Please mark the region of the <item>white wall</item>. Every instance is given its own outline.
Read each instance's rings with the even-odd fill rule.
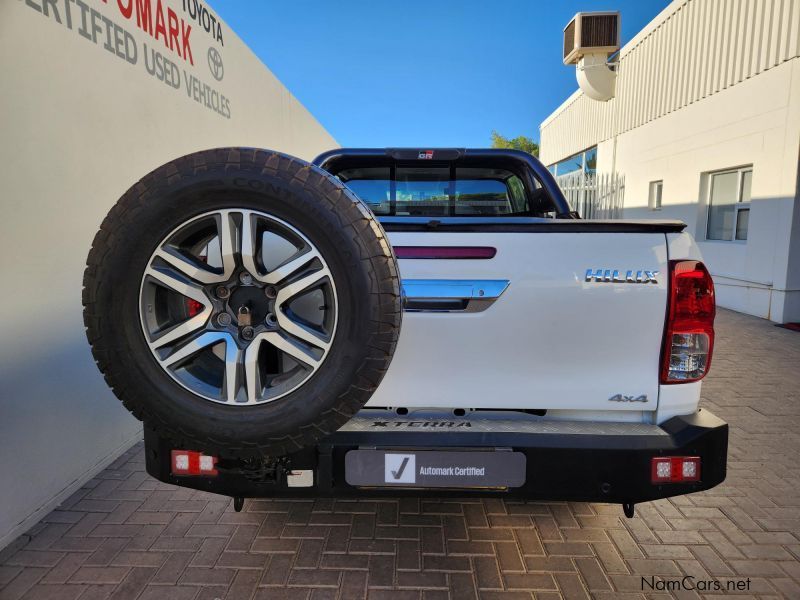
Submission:
[[[228,145],[267,147],[308,159],[337,143],[224,23],[220,23],[221,42],[184,12],[181,0],[162,0],[192,30],[188,38],[194,64],[190,65],[176,49],[137,27],[135,11],[128,20],[115,0],[85,0],[85,4],[64,0],[4,0],[0,5],[0,73],[4,76],[0,101],[0,180],[2,184],[2,218],[0,222],[0,272],[3,282],[0,348],[0,525],[0,549],[140,437],[141,428],[109,391],[93,363],[83,330],[80,297],[84,262],[93,236],[105,214],[121,194],[141,176],[170,159],[199,149]],[[174,64],[176,89],[148,73],[144,49],[157,51]],[[219,82],[212,75],[208,55],[211,47],[222,57],[224,72]],[[190,87],[194,76],[217,92],[207,94],[211,107],[197,101],[201,90]],[[85,32],[80,4],[87,6]],[[92,40],[92,22],[99,28]]]
[[[695,237],[715,280],[719,305],[777,321],[800,320],[800,310],[790,308],[800,292],[796,274],[800,267],[797,254],[789,262],[793,220],[800,220],[800,207],[795,212],[800,144],[800,59],[795,59],[696,103],[618,136],[616,142],[616,169],[626,177],[624,218],[675,218],[685,221]],[[707,172],[746,165],[753,167],[749,230],[747,242],[706,241]],[[663,179],[663,210],[648,210],[648,184]],[[598,148],[600,168],[608,164],[613,153],[613,139]]]

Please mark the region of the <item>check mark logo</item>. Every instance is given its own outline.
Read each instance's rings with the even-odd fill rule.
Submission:
[[[398,480],[401,478],[404,471],[409,461],[409,457],[404,457],[398,470],[391,470],[392,476],[393,474],[394,479]]]

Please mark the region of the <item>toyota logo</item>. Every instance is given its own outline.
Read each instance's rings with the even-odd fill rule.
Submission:
[[[224,74],[224,68],[222,58],[220,54],[216,48],[210,47],[208,51],[208,63],[211,74],[218,81],[222,81]]]

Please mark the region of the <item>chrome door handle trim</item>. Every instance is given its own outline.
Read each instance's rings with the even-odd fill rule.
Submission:
[[[404,310],[410,312],[482,312],[490,306],[503,294],[510,284],[509,280],[488,280],[458,279],[451,280],[435,279],[404,279],[402,285]]]

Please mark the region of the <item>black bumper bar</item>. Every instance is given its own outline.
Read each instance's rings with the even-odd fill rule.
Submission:
[[[558,422],[542,426],[543,421],[529,421],[530,427],[511,430],[493,422],[470,417],[445,420],[411,420],[407,417],[376,418],[377,411],[365,410],[356,418],[361,421],[348,429],[349,424],[314,447],[277,459],[266,459],[258,464],[222,460],[219,464],[219,474],[213,477],[177,476],[171,473],[171,444],[145,425],[146,465],[148,473],[163,482],[235,497],[386,497],[411,496],[461,497],[495,495],[527,499],[593,501],[630,504],[709,489],[722,482],[726,475],[728,424],[703,409],[692,415],[673,417],[658,427],[639,425],[635,435],[626,435],[625,424],[598,425],[599,434],[583,428],[560,427]],[[345,455],[356,449],[390,450],[399,452],[492,450],[517,452],[525,455],[525,477],[522,486],[497,489],[358,487],[346,483]],[[701,460],[701,480],[694,482],[662,484],[651,484],[651,459],[659,456],[699,456]],[[313,470],[312,487],[288,487],[287,473],[297,470]]]

